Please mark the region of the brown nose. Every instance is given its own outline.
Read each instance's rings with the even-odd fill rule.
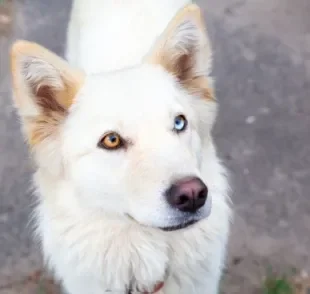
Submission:
[[[202,180],[196,177],[186,178],[176,182],[166,191],[166,198],[168,202],[172,207],[185,212],[189,212],[194,213],[205,204],[207,198],[208,192],[207,186],[202,182]]]

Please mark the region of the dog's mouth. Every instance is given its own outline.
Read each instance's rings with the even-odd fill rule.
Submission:
[[[157,227],[157,229],[159,229],[163,231],[169,232],[176,231],[183,229],[184,229],[193,225],[199,221],[199,219],[194,219],[187,221],[185,223],[185,221],[177,225],[170,226],[164,227]],[[131,216],[132,215],[127,214],[128,217],[133,221],[140,224],[141,225],[136,219]]]
[[[180,224],[174,226],[164,227],[159,228],[164,231],[170,232],[172,231],[176,231],[187,228],[188,227],[193,225],[199,221],[197,220],[193,220]]]

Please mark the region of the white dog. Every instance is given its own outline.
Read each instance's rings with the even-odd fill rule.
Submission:
[[[211,49],[199,8],[185,0],[76,0],[73,5],[68,35],[67,62],[41,46],[25,41],[18,41],[12,46],[11,59],[15,103],[21,118],[22,126],[37,167],[34,179],[38,197],[38,203],[35,215],[37,230],[48,266],[69,294],[138,293],[192,294],[218,294],[219,281],[225,260],[225,250],[229,229],[230,211],[226,173],[218,159],[211,135],[211,130],[216,117],[217,107],[209,74],[211,69]]]

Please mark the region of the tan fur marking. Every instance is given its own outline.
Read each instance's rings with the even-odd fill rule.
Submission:
[[[182,83],[184,87],[188,90],[189,93],[196,94],[202,98],[209,100],[215,100],[215,95],[214,91],[212,87],[210,87],[209,82],[207,77],[199,77],[185,81]]]
[[[151,51],[151,55],[147,56],[147,61],[151,63],[158,64],[159,64],[162,59],[163,47],[164,49],[165,44],[179,25],[188,17],[194,19],[197,25],[202,31],[206,31],[201,13],[200,8],[195,4],[189,4],[178,12],[176,15],[168,25],[162,36],[160,38],[159,42],[156,43],[155,48]]]
[[[38,144],[56,132],[59,125],[65,118],[68,109],[72,104],[77,93],[81,87],[84,81],[84,74],[78,70],[72,68],[61,58],[47,49],[37,44],[25,41],[18,41],[12,45],[11,54],[11,68],[13,88],[14,99],[16,107],[23,113],[23,108],[29,108],[33,103],[34,114],[28,117],[22,117],[28,141],[31,147]],[[43,60],[55,68],[60,75],[64,86],[60,88],[56,88],[51,84],[38,81],[37,84],[31,84],[22,73],[22,57],[28,57]]]
[[[200,94],[202,98],[214,100],[214,92],[210,85],[206,76],[198,75],[195,71],[195,65],[196,61],[195,59],[196,53],[193,49],[185,54],[181,51],[172,53],[168,50],[165,50],[166,43],[171,37],[177,28],[186,18],[194,20],[197,26],[206,36],[206,43],[205,48],[210,50],[207,36],[207,32],[204,23],[199,7],[194,4],[190,4],[181,10],[174,18],[168,26],[163,35],[157,43],[151,54],[147,56],[146,61],[152,64],[159,64],[176,77],[185,88],[192,93]]]
[[[47,114],[47,115],[51,112],[56,112],[65,113],[66,109],[58,102],[56,98],[58,93],[54,93],[56,92],[50,87],[46,85],[43,85],[34,94],[36,98],[36,102],[40,107],[42,110],[42,112]]]
[[[48,114],[50,115],[41,115],[30,121],[29,124],[30,129],[29,133],[29,137],[28,141],[30,146],[33,147],[42,142],[46,139],[53,135],[56,135],[60,123],[65,119],[65,115],[61,113],[56,112],[52,112]]]

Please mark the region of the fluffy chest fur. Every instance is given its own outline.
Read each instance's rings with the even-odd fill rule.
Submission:
[[[117,221],[108,221],[99,216],[89,215],[82,217],[74,218],[66,213],[59,215],[59,210],[56,215],[52,215],[53,220],[47,220],[41,219],[41,234],[43,238],[43,246],[49,266],[54,270],[56,275],[72,293],[100,293],[104,290],[110,290],[114,293],[125,293],[128,288],[136,288],[151,291],[160,280],[165,282],[163,293],[215,293],[224,261],[223,251],[225,246],[227,229],[223,223],[210,227],[209,221],[202,221],[190,230],[182,232],[163,233],[134,225],[126,225]],[[43,211],[46,217],[47,213]]]

